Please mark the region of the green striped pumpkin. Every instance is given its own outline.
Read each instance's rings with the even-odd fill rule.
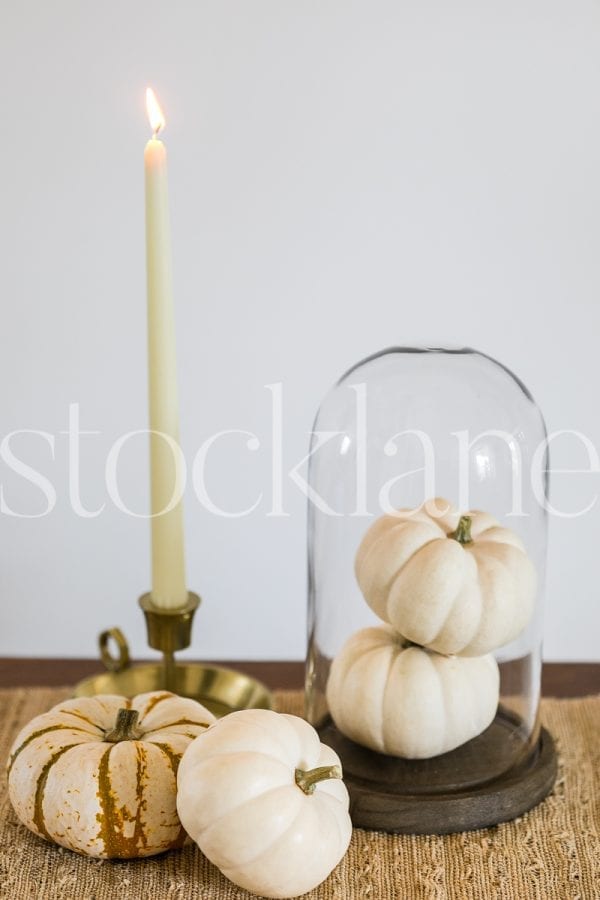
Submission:
[[[21,730],[12,747],[7,765],[9,796],[17,816],[24,825],[39,836],[76,852],[100,858],[126,858],[150,856],[182,845],[187,838],[176,811],[176,779],[179,762],[188,745],[215,720],[214,715],[196,701],[161,691],[138,695],[132,699],[110,695],[68,700],[34,719]]]

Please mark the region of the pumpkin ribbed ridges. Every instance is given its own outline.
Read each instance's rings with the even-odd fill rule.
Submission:
[[[106,855],[110,858],[116,857],[123,859],[134,858],[140,855],[140,851],[147,847],[147,840],[142,815],[145,809],[144,791],[148,784],[146,755],[141,742],[136,744],[136,813],[133,832],[130,837],[125,837],[125,824],[127,820],[124,809],[118,802],[113,790],[110,777],[110,759],[114,746],[108,748],[101,758],[98,776],[98,794],[100,805],[100,812],[98,816],[100,827],[98,835],[104,843]]]
[[[169,761],[174,777],[176,778],[180,761],[181,761],[181,755],[172,750],[173,749],[166,744],[157,742],[156,740],[149,743],[151,743],[162,751]]]
[[[52,835],[47,831],[43,809],[44,793],[50,771],[54,764],[66,753],[78,745],[74,744],[62,748],[52,755],[41,771],[37,782],[35,795],[34,806],[33,821],[39,833],[49,840],[52,840]]]
[[[17,758],[24,749],[35,739],[45,734],[60,730],[79,731],[84,734],[90,734],[86,730],[67,725],[55,724],[31,733],[11,754],[7,766],[7,774],[9,775]]]

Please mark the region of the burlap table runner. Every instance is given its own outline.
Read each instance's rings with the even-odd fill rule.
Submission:
[[[593,900],[600,897],[600,696],[583,699],[542,701],[542,719],[556,739],[560,755],[559,777],[552,795],[539,807],[516,821],[485,830],[442,837],[395,836],[356,829],[347,856],[326,882],[305,898],[389,900],[394,897],[409,900],[487,900],[491,898],[555,900]],[[0,896],[12,900],[216,900],[244,900],[253,896],[233,886],[193,847],[145,860],[126,862],[110,862],[87,859],[42,841],[18,824],[6,796],[6,779],[0,776]],[[38,688],[0,691],[0,757],[5,760],[11,741],[22,724],[70,694],[68,690]],[[277,696],[279,710],[301,714],[302,702],[300,692],[280,692]]]

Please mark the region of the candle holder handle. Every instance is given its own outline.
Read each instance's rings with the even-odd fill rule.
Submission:
[[[130,656],[128,643],[122,631],[117,627],[113,627],[100,633],[98,639],[98,643],[101,659],[108,671],[117,673],[122,671],[130,666]],[[111,641],[115,644],[118,652],[115,656],[111,651]]]

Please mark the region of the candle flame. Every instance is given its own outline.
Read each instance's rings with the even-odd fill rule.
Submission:
[[[163,113],[153,90],[149,86],[146,91],[146,104],[148,117],[155,139],[165,126],[165,119]]]

